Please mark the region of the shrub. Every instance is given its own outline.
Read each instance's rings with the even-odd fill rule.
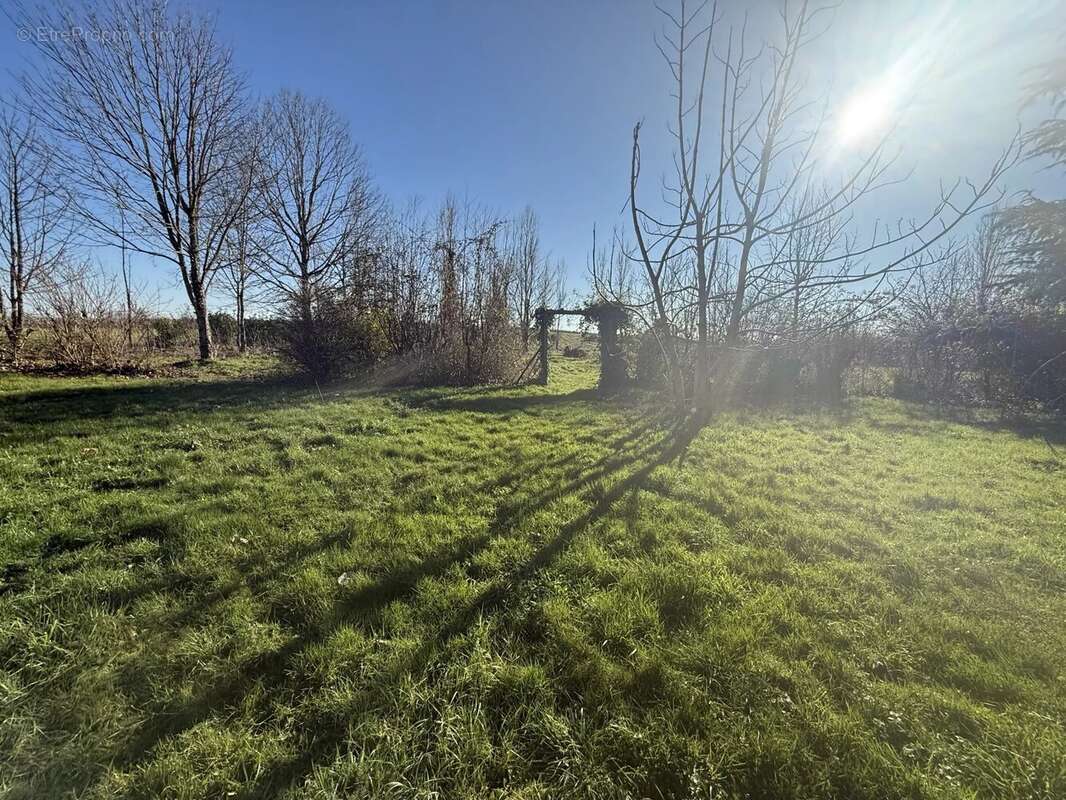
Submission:
[[[195,321],[191,318],[158,317],[151,320],[150,324],[149,339],[151,347],[158,350],[173,350],[194,345],[196,341]]]
[[[128,307],[114,277],[84,265],[73,265],[64,267],[49,277],[42,293],[40,318],[44,326],[45,348],[56,365],[82,371],[116,368],[140,363],[146,355],[146,317],[137,306]]]
[[[667,363],[656,335],[650,329],[631,337],[627,337],[627,355],[635,381],[638,385],[651,388],[665,388],[668,384]]]
[[[212,339],[215,344],[227,347],[235,345],[237,340],[237,324],[234,316],[225,312],[214,312],[207,315],[212,334]]]
[[[245,328],[246,344],[253,347],[268,348],[280,348],[285,339],[286,329],[285,320],[274,318],[246,317],[245,322]]]
[[[291,303],[286,319],[285,332],[281,344],[281,355],[318,381],[338,377],[355,369],[370,366],[386,353],[387,340],[374,312],[361,312],[345,297],[338,293],[321,292],[310,305],[297,301]]]

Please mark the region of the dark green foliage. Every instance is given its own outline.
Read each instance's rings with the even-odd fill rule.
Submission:
[[[642,387],[666,390],[668,386],[667,364],[660,344],[653,331],[647,330],[628,337],[626,341],[631,368],[636,384]]]
[[[237,325],[236,320],[231,314],[224,312],[211,312],[208,316],[208,320],[212,333],[212,339],[215,344],[225,347],[236,347],[237,337]]]
[[[150,330],[149,343],[154,349],[161,350],[173,351],[192,346],[196,341],[196,328],[194,319],[186,317],[154,317],[149,324]]]

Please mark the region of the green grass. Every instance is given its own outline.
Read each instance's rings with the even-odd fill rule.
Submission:
[[[669,420],[654,402],[596,399],[591,364],[559,359],[549,388],[395,391],[299,387],[269,378],[243,378],[241,362],[171,380],[0,378],[0,795],[26,798],[641,797],[1009,798],[1066,796],[1066,477],[1060,457],[1063,427],[1011,429],[980,420],[954,421],[892,401],[853,402],[846,411],[730,414],[701,427]]]

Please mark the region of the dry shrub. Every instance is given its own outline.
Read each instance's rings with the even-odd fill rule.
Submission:
[[[43,334],[43,348],[58,367],[83,371],[142,365],[148,353],[149,317],[135,301],[128,305],[116,277],[86,265],[66,265],[57,270],[45,283],[39,303]]]

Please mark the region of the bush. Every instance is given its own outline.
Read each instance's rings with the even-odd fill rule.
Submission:
[[[128,308],[113,276],[83,265],[64,266],[47,279],[40,301],[40,314],[46,351],[56,366],[83,371],[135,366],[143,362],[146,354],[146,317],[138,307]]]
[[[468,324],[446,336],[440,335],[420,354],[419,382],[430,384],[455,385],[473,385],[499,383],[515,379],[530,354],[523,351],[517,330],[506,324],[492,325]]]
[[[321,292],[309,306],[296,300],[290,305],[280,349],[283,357],[317,380],[328,380],[374,364],[387,353],[388,345],[380,315],[386,312],[360,311],[350,300],[338,293]]]
[[[156,317],[150,321],[150,347],[159,350],[175,350],[180,348],[191,347],[196,343],[196,334],[195,321],[191,318]]]
[[[650,388],[664,388],[668,386],[667,363],[656,335],[650,329],[633,336],[626,338],[627,359],[630,363],[631,372],[637,385]]]
[[[213,342],[218,345],[226,347],[235,346],[237,341],[237,325],[235,317],[225,312],[215,312],[208,315],[209,325],[211,329]]]
[[[1006,407],[1039,403],[1053,409],[1062,409],[1066,400],[1066,379],[1061,368],[1066,347],[1066,317],[1053,311],[1034,309],[1019,309],[981,315],[962,315],[950,321],[935,320],[895,338],[893,366],[897,369],[892,394],[903,399],[969,404],[992,403]]]
[[[286,334],[286,325],[284,320],[275,318],[246,317],[245,324],[246,345],[261,348],[280,348],[285,340]]]

